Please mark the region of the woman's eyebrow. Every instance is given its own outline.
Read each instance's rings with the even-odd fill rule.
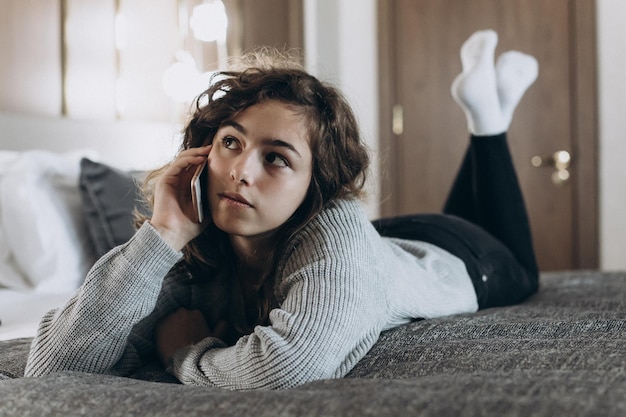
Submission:
[[[301,154],[298,151],[292,144],[283,140],[279,139],[268,138],[268,139],[261,140],[263,144],[273,146],[282,147],[287,149],[295,153],[298,157],[302,158]],[[229,126],[233,128],[243,134],[247,134],[247,131],[243,125],[231,120],[223,122],[222,126]]]
[[[224,127],[228,126],[232,127],[241,133],[246,134],[246,129],[240,124],[232,120],[227,120],[222,123],[222,127]]]
[[[301,155],[293,145],[289,143],[279,139],[273,139],[269,138],[262,141],[265,145],[266,144],[273,146],[282,147],[287,149],[295,153],[298,157],[302,158],[302,156]]]

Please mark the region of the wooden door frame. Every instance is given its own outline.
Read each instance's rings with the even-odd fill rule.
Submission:
[[[574,210],[572,227],[574,240],[572,257],[575,269],[597,269],[599,265],[599,209],[598,205],[599,193],[598,151],[597,76],[596,10],[596,0],[571,0],[570,30],[571,59],[570,66],[573,70],[571,75],[571,88],[573,100],[571,107],[572,152],[575,158],[576,169],[572,177]],[[378,0],[378,37],[379,75],[379,135],[381,155],[381,169],[379,177],[381,181],[381,189],[386,190],[381,202],[381,212],[383,216],[393,215],[398,207],[397,195],[398,189],[393,171],[398,165],[395,154],[392,149],[394,138],[392,131],[392,108],[398,101],[397,87],[394,82],[395,65],[396,61],[392,19],[395,14],[395,0]]]
[[[571,129],[577,166],[576,174],[573,179],[575,183],[575,191],[574,236],[576,244],[574,246],[574,259],[578,260],[576,267],[580,269],[595,269],[599,267],[599,191],[598,152],[597,75],[596,6],[596,0],[574,0],[570,17],[572,24],[572,44],[575,49],[572,54],[572,67],[576,69],[572,82],[572,89],[574,100],[572,107],[572,124]]]

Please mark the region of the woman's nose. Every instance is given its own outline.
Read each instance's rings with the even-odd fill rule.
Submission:
[[[240,155],[235,164],[233,164],[230,174],[232,181],[249,185],[253,183],[258,170],[257,164],[255,161],[253,156]]]

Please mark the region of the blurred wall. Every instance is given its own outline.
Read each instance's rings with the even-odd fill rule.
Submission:
[[[626,28],[623,21],[626,16],[626,0],[597,0],[599,109],[600,185],[600,223],[601,267],[607,270],[626,269]]]

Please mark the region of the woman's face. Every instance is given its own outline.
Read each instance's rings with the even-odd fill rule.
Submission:
[[[279,101],[270,100],[247,108],[232,120],[224,123],[216,133],[209,157],[209,182],[208,191],[211,216],[216,226],[232,236],[247,237],[260,237],[264,234],[270,233],[286,222],[304,200],[312,176],[312,156],[307,133],[305,117]]]

